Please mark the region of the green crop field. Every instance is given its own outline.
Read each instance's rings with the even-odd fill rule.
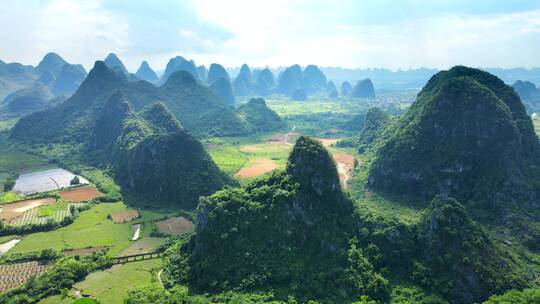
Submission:
[[[106,217],[113,212],[127,210],[126,204],[119,202],[117,203],[102,203],[94,206],[88,210],[82,212],[76,220],[70,225],[52,231],[35,233],[25,236],[22,241],[13,248],[9,253],[19,253],[37,251],[44,249],[51,248],[58,250],[70,248],[82,248],[89,247],[106,246],[110,247],[109,255],[116,255],[131,244],[131,225],[134,223],[143,223],[143,235],[148,235],[150,232],[150,224],[144,224],[155,219],[164,216],[160,213],[151,211],[141,211],[141,217],[137,221],[120,224],[116,224],[111,220]]]
[[[113,304],[122,304],[128,290],[139,287],[151,284],[159,284],[157,277],[158,271],[162,263],[161,259],[155,259],[116,265],[103,271],[99,271],[92,273],[86,277],[84,281],[75,284],[75,288],[82,290],[83,292],[92,296],[102,303]]]
[[[364,103],[359,103],[358,101],[350,102],[342,102],[327,100],[311,100],[308,102],[274,99],[267,99],[267,105],[279,115],[282,116],[289,116],[305,114],[326,113],[328,112],[333,113],[347,113],[359,111],[365,107]]]
[[[232,175],[237,172],[243,167],[251,161],[261,158],[269,158],[275,161],[280,169],[285,166],[288,155],[293,145],[271,144],[265,143],[266,139],[270,138],[273,134],[265,134],[267,135],[254,137],[255,136],[228,138],[212,139],[207,141],[207,150],[218,166],[225,172]]]

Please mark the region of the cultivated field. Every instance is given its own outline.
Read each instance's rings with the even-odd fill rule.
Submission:
[[[258,136],[252,136],[232,138],[227,138],[211,139],[212,144],[207,145],[207,150],[212,158],[221,169],[227,173],[233,175],[239,172],[241,169],[251,167],[257,160],[264,159],[270,160],[275,163],[275,169],[279,169],[284,168],[289,154],[293,145],[276,142],[268,143],[268,139],[282,134],[278,134],[269,134]],[[266,171],[260,174],[268,172]]]
[[[90,255],[94,253],[98,253],[104,251],[108,247],[102,246],[100,247],[94,247],[86,248],[74,249],[64,250],[63,253],[66,256],[73,256],[80,255],[78,256]]]
[[[146,253],[153,252],[155,248],[156,248],[164,242],[165,238],[151,237],[145,237],[133,243],[119,254],[120,256],[140,254]]]
[[[76,203],[56,202],[58,203],[48,206],[44,206],[37,208],[32,209],[26,212],[21,216],[12,221],[10,225],[17,226],[23,226],[32,224],[37,225],[42,225],[46,223],[51,221],[56,222],[60,222],[66,217],[71,215],[71,207],[77,208],[82,207],[85,203]]]
[[[325,147],[329,147],[336,143],[338,140],[339,139],[331,138],[314,138],[321,142],[321,144]]]
[[[257,177],[274,170],[277,168],[277,164],[274,160],[266,158],[262,158],[258,159],[255,159],[249,162],[240,170],[235,174],[236,177],[243,178],[250,178]]]
[[[62,251],[66,249],[75,249],[106,246],[110,248],[107,254],[116,255],[131,244],[131,223],[125,223],[117,224],[107,217],[112,213],[129,210],[123,202],[117,203],[104,203],[95,205],[86,211],[82,211],[72,224],[51,231],[34,233],[25,236],[14,248],[10,250],[10,253],[22,253],[42,250],[50,248]],[[142,226],[141,236],[147,236],[151,231],[151,222],[163,216],[164,214],[152,211],[140,211],[141,217],[136,221],[144,224]]]
[[[35,276],[45,272],[51,266],[48,264],[44,264],[35,261],[27,262],[10,264],[6,264],[0,265],[0,293],[9,290],[14,289],[20,286],[26,282],[31,276]]]
[[[113,304],[122,304],[128,290],[150,284],[159,284],[157,277],[158,270],[162,265],[161,259],[155,259],[115,265],[107,270],[90,273],[83,282],[76,283],[74,287],[80,290],[84,293],[90,295],[98,300],[102,303]]]
[[[14,203],[4,204],[1,206],[0,219],[6,224],[13,224],[13,220],[14,221],[28,211],[35,209],[40,206],[50,205],[56,202],[55,198],[51,197],[47,197],[45,198],[33,199],[16,202]]]
[[[111,219],[116,223],[123,223],[128,222],[139,217],[139,212],[136,210],[122,210],[124,211],[120,211],[112,213],[111,214]]]
[[[97,188],[91,187],[78,187],[80,188],[75,188],[70,190],[64,191],[59,192],[60,197],[65,200],[68,200],[74,202],[79,202],[92,200],[102,195],[103,194],[96,189]]]
[[[179,235],[184,233],[194,231],[194,226],[192,222],[183,217],[174,217],[158,222],[157,223],[158,230],[162,233],[167,234],[175,235]]]

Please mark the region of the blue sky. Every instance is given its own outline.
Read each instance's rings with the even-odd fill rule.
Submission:
[[[458,64],[486,67],[540,67],[540,1],[472,0],[401,0],[288,0],[259,1],[255,0],[163,0],[159,1],[81,0],[3,0],[0,10],[0,42],[0,60],[36,64],[47,51],[57,51],[69,61],[90,67],[95,60],[104,58],[109,51],[117,53],[130,70],[135,70],[142,60],[148,60],[155,69],[162,70],[169,58],[178,55],[193,59],[199,64],[221,63],[227,66],[237,66],[245,62],[255,66],[281,66],[296,63],[326,66],[407,68],[426,67],[446,68]]]

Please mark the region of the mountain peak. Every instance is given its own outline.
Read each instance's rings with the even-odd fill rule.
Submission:
[[[117,55],[113,53],[109,53],[105,59],[104,60],[105,65],[110,68],[115,69],[119,69],[127,74],[128,73],[123,63],[118,57]]]
[[[243,64],[240,69],[239,73],[237,77],[244,77],[245,80],[249,82],[253,82],[253,78],[251,70],[247,64]]]
[[[350,93],[351,97],[360,98],[375,98],[375,93],[372,81],[368,78],[365,79],[357,82],[357,83]]]
[[[184,57],[180,56],[175,57],[170,59],[166,67],[165,71],[163,75],[162,81],[167,82],[168,78],[174,73],[178,71],[185,71],[191,74],[194,79],[198,79],[198,74],[196,66],[193,61],[187,61]]]
[[[371,165],[368,180],[370,188],[400,195],[408,195],[422,199],[429,199],[438,194],[453,196],[465,202],[472,200],[494,206],[498,206],[515,201],[531,202],[538,192],[533,185],[540,181],[540,162],[537,156],[540,151],[540,146],[530,119],[523,118],[524,109],[519,99],[512,89],[495,76],[480,70],[463,67],[456,67],[437,74],[430,79],[406,114],[401,117],[388,133],[389,137],[378,149],[376,158]]]
[[[159,129],[154,132],[163,133],[173,133],[182,130],[183,128],[178,121],[162,102],[153,102],[142,109],[139,114],[141,117],[147,121],[151,121],[155,127]]]
[[[221,77],[225,78],[229,80],[230,78],[227,72],[223,66],[221,65],[216,63],[212,63],[210,66],[208,74],[207,81],[208,83],[212,83]]]
[[[323,196],[328,194],[337,192],[341,193],[341,189],[338,175],[335,163],[332,157],[319,141],[310,138],[306,136],[301,136],[298,139],[289,157],[286,170],[300,185],[301,189],[314,192],[319,196]]]
[[[142,61],[140,66],[135,75],[141,79],[151,82],[155,82],[158,78],[156,74],[150,66],[147,61]]]
[[[48,70],[54,74],[56,76],[58,75],[63,66],[68,63],[61,57],[61,56],[56,53],[52,52],[46,54],[36,68],[36,69],[42,73]]]
[[[177,85],[192,84],[196,84],[197,82],[193,75],[187,71],[182,70],[178,70],[180,71],[173,72],[168,78],[165,84],[166,86]]]

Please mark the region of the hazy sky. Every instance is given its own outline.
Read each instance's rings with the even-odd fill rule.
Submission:
[[[47,51],[56,51],[70,62],[84,64],[87,68],[110,52],[116,53],[133,72],[144,58],[157,70],[162,70],[169,58],[178,55],[195,60],[197,64],[218,62],[228,66],[236,66],[245,62],[255,66],[281,66],[295,63],[306,64],[314,63],[323,66],[409,68],[425,66],[443,68],[458,64],[487,67],[540,66],[540,0],[351,0],[270,0],[266,1],[248,0],[129,0],[2,0],[0,11],[0,58],[6,62],[17,61],[27,64],[36,64]]]

